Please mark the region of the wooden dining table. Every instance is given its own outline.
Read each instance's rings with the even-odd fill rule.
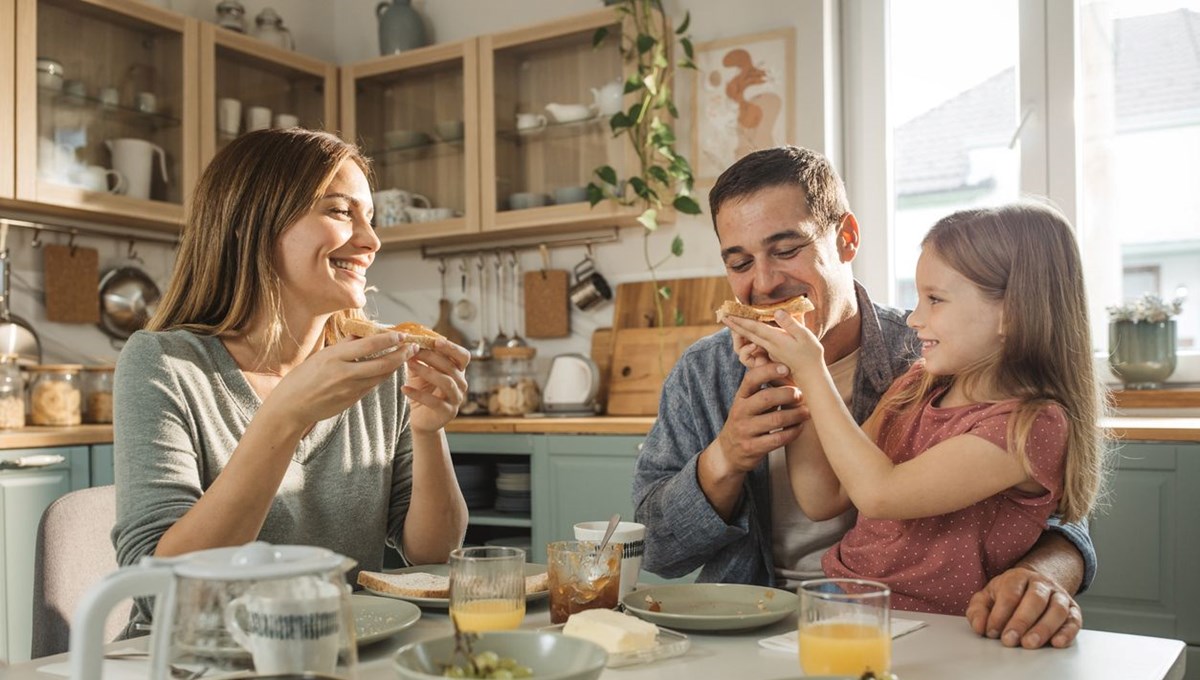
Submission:
[[[975,636],[963,617],[904,613],[905,619],[919,619],[928,625],[893,641],[893,670],[901,680],[1000,680],[1028,679],[1063,680],[1181,680],[1184,676],[1186,656],[1183,641],[1083,629],[1073,645],[1065,649],[1048,648],[1033,650],[1003,647],[998,641]],[[775,679],[802,677],[797,654],[766,649],[757,644],[760,639],[796,630],[795,614],[777,623],[749,631],[718,633],[686,632],[691,642],[690,650],[680,656],[644,664],[604,670],[603,680],[713,680],[762,678]],[[411,642],[449,635],[452,629],[445,610],[425,609],[415,625],[359,650],[359,680],[395,680],[391,659],[396,650]],[[34,660],[0,670],[0,680],[51,680],[62,676],[38,671],[40,667],[64,662],[66,654]],[[550,625],[548,605],[545,600],[531,603],[521,629],[534,630]],[[132,641],[112,643],[109,648],[128,648]]]

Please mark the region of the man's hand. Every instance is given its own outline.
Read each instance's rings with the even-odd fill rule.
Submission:
[[[762,458],[771,451],[793,441],[799,435],[799,426],[807,417],[798,389],[791,385],[773,386],[772,382],[786,379],[788,375],[787,367],[773,362],[767,362],[747,370],[724,426],[718,436],[721,456],[729,467],[738,472],[745,473],[754,469]]]
[[[974,632],[992,638],[999,638],[1006,647],[1021,646],[1028,649],[1041,648],[1048,640],[1056,649],[1070,646],[1082,627],[1081,609],[1071,596],[1050,579],[1036,571],[1022,566],[1017,566],[997,576],[971,598],[965,614]]]

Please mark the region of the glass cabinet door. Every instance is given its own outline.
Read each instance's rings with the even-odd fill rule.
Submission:
[[[483,230],[506,231],[530,227],[560,225],[583,227],[621,223],[636,212],[617,208],[607,201],[590,208],[585,190],[597,167],[610,164],[620,172],[627,162],[629,141],[613,137],[607,120],[623,103],[619,93],[624,75],[618,44],[622,24],[619,13],[609,9],[481,38],[481,59],[483,119]],[[599,47],[593,47],[594,32],[604,26],[610,35]]]
[[[0,148],[9,150],[0,154],[0,199],[12,199],[15,195],[15,155],[12,151],[15,147],[15,96],[14,67],[15,53],[11,47],[15,44],[16,26],[16,11],[15,0],[0,0],[0,46],[9,46],[7,49],[0,47]]]
[[[196,56],[198,27],[194,20],[134,0],[17,0],[17,198],[102,213],[107,217],[153,220],[159,228],[177,229],[182,217],[182,205],[195,180],[196,150],[193,116],[196,106]]]
[[[342,109],[344,138],[358,142],[373,161],[375,224],[383,244],[418,244],[433,239],[465,235],[479,231],[477,43],[473,40],[434,46],[344,67]]]
[[[201,79],[200,108],[201,166],[205,165],[217,151],[238,135],[250,130],[271,127],[302,127],[336,132],[336,67],[316,59],[271,45],[259,39],[206,23],[200,26]]]

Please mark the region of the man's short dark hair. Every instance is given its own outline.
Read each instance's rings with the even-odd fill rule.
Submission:
[[[809,214],[822,229],[839,222],[849,209],[842,181],[826,157],[815,151],[800,147],[786,145],[753,152],[738,160],[721,174],[709,193],[710,212],[715,226],[719,209],[727,202],[744,198],[763,189],[779,186],[796,186],[804,191]]]

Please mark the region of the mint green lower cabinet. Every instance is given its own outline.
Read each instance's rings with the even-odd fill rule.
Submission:
[[[1190,645],[1187,678],[1200,679],[1200,566],[1200,531],[1196,530],[1200,512],[1200,444],[1140,443],[1126,443],[1117,449],[1118,463],[1110,481],[1108,504],[1091,522],[1090,531],[1098,553],[1099,569],[1091,589],[1079,598],[1086,628],[1181,639]]]
[[[0,451],[0,569],[0,652],[0,659],[12,663],[28,660],[31,652],[32,628],[32,592],[36,535],[42,513],[53,501],[71,491],[86,488],[90,483],[88,446],[7,450]],[[63,456],[63,461],[32,467],[15,467],[13,460],[46,455]]]
[[[633,521],[633,508],[631,495],[632,481],[637,449],[643,438],[639,436],[595,435],[547,435],[538,442],[546,448],[546,475],[535,475],[535,496],[545,496],[545,513],[534,518],[548,528],[547,541],[573,540],[575,523],[586,521],[605,521],[618,512],[625,521]]]

